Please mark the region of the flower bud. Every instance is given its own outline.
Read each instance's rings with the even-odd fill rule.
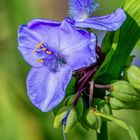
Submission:
[[[102,118],[100,116],[96,116],[94,113],[95,109],[91,108],[87,111],[87,112],[85,116],[85,123],[89,128],[97,130],[98,133],[100,133],[100,131],[102,124]]]
[[[123,109],[127,109],[132,107],[134,105],[129,103],[130,102],[123,102],[115,98],[111,97],[110,98],[110,104],[112,109],[116,110]]]
[[[112,114],[111,108],[110,108],[109,104],[108,104],[102,99],[97,98],[93,100],[93,104],[96,108],[97,106],[97,109],[101,112],[105,114],[109,114],[108,115]]]
[[[85,120],[87,125],[92,129],[96,129],[97,125],[97,119],[93,112],[95,111],[93,109],[89,109],[86,115],[85,116]]]
[[[78,115],[78,119],[82,116],[83,112],[84,105],[82,97],[78,97],[80,98],[78,100],[75,108]],[[75,95],[71,95],[68,97],[67,98],[65,102],[66,107],[67,106],[70,106],[70,108],[74,100],[76,95],[74,94]]]
[[[103,107],[101,107],[100,111],[104,114],[111,115],[112,113],[111,109],[108,104],[105,103]]]
[[[115,97],[117,99],[121,101],[128,102],[133,102],[138,100],[138,94],[132,86],[127,82],[122,80],[117,80],[119,81],[114,81],[111,85],[111,90],[110,88],[111,95]]]
[[[128,67],[125,69],[125,76],[131,85],[138,90],[140,90],[140,68],[136,66],[132,65]]]
[[[70,131],[76,124],[77,120],[77,113],[75,109],[76,108],[72,108],[69,113],[68,116],[65,127],[64,132],[66,133]]]
[[[69,107],[65,106],[63,107],[58,111],[56,116],[55,117],[54,124],[54,128],[58,128],[62,123],[62,119],[63,120],[65,116],[68,111]]]

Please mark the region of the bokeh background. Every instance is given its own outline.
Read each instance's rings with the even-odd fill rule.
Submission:
[[[31,103],[27,96],[26,87],[25,83],[27,74],[30,68],[30,67],[23,59],[17,49],[17,34],[18,26],[25,23],[34,18],[44,18],[61,21],[67,14],[67,7],[68,0],[12,0],[0,0],[0,140],[63,140],[62,133],[62,129],[54,129],[53,124],[54,116],[52,112],[48,113],[43,113],[35,108]],[[115,111],[114,114],[115,115],[133,126],[140,137],[140,123],[139,119],[140,115],[140,111],[136,110],[124,110],[120,111]],[[70,132],[67,136],[67,140],[92,140],[96,139],[95,131],[85,131],[84,129],[77,125],[77,127]],[[96,11],[95,15],[100,15],[107,14],[112,12],[116,9],[121,6],[122,0],[99,0],[100,6]],[[114,124],[110,123],[109,126],[109,140],[128,140],[130,139],[127,132]],[[137,55],[138,59],[140,51],[134,51]],[[139,59],[135,63],[139,64]],[[138,46],[136,50],[139,50]]]

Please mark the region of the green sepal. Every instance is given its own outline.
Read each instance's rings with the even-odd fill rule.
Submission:
[[[127,109],[129,109],[133,107],[133,103],[125,102],[124,102],[112,97],[110,97],[110,105],[113,110]]]
[[[138,100],[140,98],[138,97],[139,95],[133,87],[126,81],[120,80],[115,80],[117,81],[112,81],[110,92],[111,92],[111,95],[119,100],[126,102],[133,102]]]
[[[76,91],[76,81],[77,81],[75,77],[73,75],[66,89],[66,96],[68,96],[74,94]]]
[[[69,109],[69,107],[65,106],[63,106],[57,113],[54,120],[54,128],[56,128],[60,127],[60,126],[62,123],[62,121],[64,118]]]
[[[93,108],[90,108],[87,112],[85,116],[85,120],[86,124],[89,128],[94,129],[96,130],[97,128],[97,117],[93,114],[94,110]]]
[[[132,65],[128,67],[125,69],[124,77],[129,81],[129,82],[133,87],[140,91],[140,68],[136,66]]]
[[[84,105],[82,97],[78,97],[80,98],[78,100],[75,108],[78,115],[78,119],[80,119],[80,117],[81,117],[83,113]],[[73,94],[73,95],[68,96],[65,101],[65,105],[68,106],[70,106],[71,107],[76,95],[77,94]]]
[[[71,108],[68,116],[64,130],[65,133],[69,132],[76,124],[77,122],[77,113],[75,108]]]
[[[105,100],[98,98],[97,98],[93,100],[93,104],[92,105],[97,108],[97,110],[101,111],[102,113],[109,114],[109,115],[112,114],[111,108],[110,108],[109,104],[105,102]]]

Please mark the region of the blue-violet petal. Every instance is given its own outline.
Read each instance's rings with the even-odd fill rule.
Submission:
[[[79,20],[78,22],[78,19],[75,23],[75,26],[83,28],[91,28],[99,30],[101,30],[114,31],[120,28],[120,27],[126,19],[126,15],[123,9],[120,8],[116,10],[117,11],[113,13],[105,16],[92,17],[83,19],[84,20]]]
[[[71,68],[65,67],[62,68],[60,72],[53,73],[46,67],[42,67],[40,68],[32,68],[29,73],[27,79],[27,87],[28,95],[33,104],[42,111],[45,112],[47,112],[51,110],[59,104],[63,99],[65,95],[65,90],[71,78],[72,74]]]
[[[75,19],[75,20],[82,19],[89,17],[96,9],[98,6],[98,2],[97,4],[95,0],[70,0],[69,3],[69,15]]]

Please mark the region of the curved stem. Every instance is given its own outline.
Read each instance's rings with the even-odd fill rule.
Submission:
[[[107,122],[103,122],[102,124],[101,131],[100,133],[97,133],[97,140],[108,140],[108,133],[107,126]]]
[[[86,88],[84,88],[80,90],[76,93],[78,94],[76,95],[74,100],[72,104],[72,107],[76,106],[77,102],[79,98],[82,93]]]

